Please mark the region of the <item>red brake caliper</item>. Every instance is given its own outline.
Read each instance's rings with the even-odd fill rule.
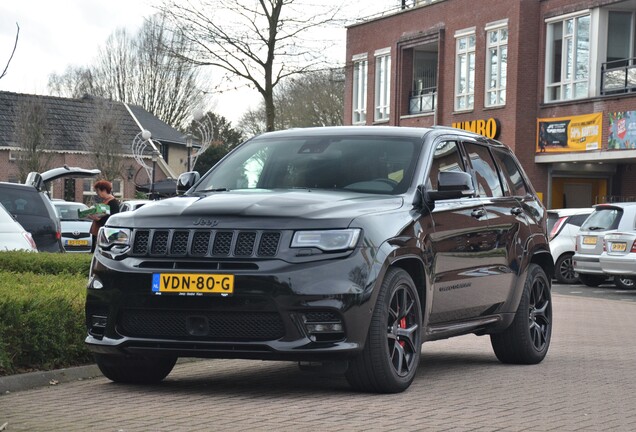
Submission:
[[[398,326],[400,328],[406,328],[407,324],[406,319],[404,316],[402,319],[400,319]],[[405,342],[400,340],[399,343],[403,348],[405,346]]]

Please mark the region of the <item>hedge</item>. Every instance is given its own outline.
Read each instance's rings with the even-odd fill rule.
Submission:
[[[85,346],[84,306],[87,277],[91,258],[90,254],[59,254],[16,252],[0,252],[0,376],[35,370],[46,370],[90,363],[92,358]]]

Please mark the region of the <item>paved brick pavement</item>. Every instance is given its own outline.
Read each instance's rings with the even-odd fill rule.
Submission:
[[[295,364],[277,362],[209,360],[179,364],[162,384],[150,387],[113,384],[105,378],[78,381],[0,395],[0,429],[6,422],[5,431],[270,431],[479,431],[635,431],[636,424],[636,304],[605,300],[569,297],[554,295],[555,322],[551,349],[543,363],[533,366],[502,365],[496,360],[487,337],[468,336],[425,344],[418,375],[409,391],[395,395],[360,394],[350,391],[344,379],[300,372]]]

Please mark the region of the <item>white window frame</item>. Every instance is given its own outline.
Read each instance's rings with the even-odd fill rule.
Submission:
[[[385,48],[380,50],[375,51],[375,100],[374,121],[388,121],[390,113],[390,91],[391,63],[390,48]]]
[[[545,103],[565,101],[587,98],[595,86],[593,82],[596,75],[591,69],[595,63],[593,57],[596,43],[593,39],[595,21],[590,10],[586,9],[578,12],[547,19],[546,40],[545,77],[544,99]],[[580,46],[579,35],[579,23],[582,18],[587,18],[589,22],[588,35],[588,44],[587,75],[577,77],[577,64],[579,66],[578,51],[575,47]],[[554,45],[555,29],[557,25],[561,26],[562,34],[560,81],[552,81],[552,72],[555,66],[553,61],[554,57]],[[567,32],[567,22],[572,22],[572,33]],[[579,94],[576,89],[584,89]]]
[[[366,124],[367,88],[368,64],[368,57],[366,53],[364,54],[359,54],[352,57],[353,65],[353,76],[352,83],[353,87],[352,98],[352,124]]]
[[[454,107],[455,111],[469,111],[474,109],[475,70],[476,52],[476,40],[475,27],[462,30],[455,32],[456,43],[455,90]],[[466,84],[461,88],[462,81]]]
[[[508,46],[508,40],[509,36],[508,29],[508,19],[492,23],[485,26],[486,36],[486,60],[485,83],[485,92],[484,107],[490,107],[505,106],[506,102],[507,68]],[[495,70],[493,71],[492,57],[491,53],[493,53],[496,60]],[[494,101],[491,101],[491,96],[494,96]],[[496,39],[491,38],[494,34]]]

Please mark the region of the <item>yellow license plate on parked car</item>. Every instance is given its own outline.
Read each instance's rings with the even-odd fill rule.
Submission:
[[[612,243],[611,246],[611,251],[614,252],[624,252],[626,249],[626,243]]]
[[[184,274],[168,273],[157,273],[153,274],[152,285],[152,291],[157,294],[170,293],[168,294],[191,295],[202,295],[209,294],[232,295],[234,288],[234,275],[228,274],[194,274],[188,273]]]
[[[67,243],[68,246],[88,246],[88,240],[68,240]]]
[[[595,236],[584,236],[583,240],[583,244],[590,245],[595,245],[597,242],[597,237]]]

